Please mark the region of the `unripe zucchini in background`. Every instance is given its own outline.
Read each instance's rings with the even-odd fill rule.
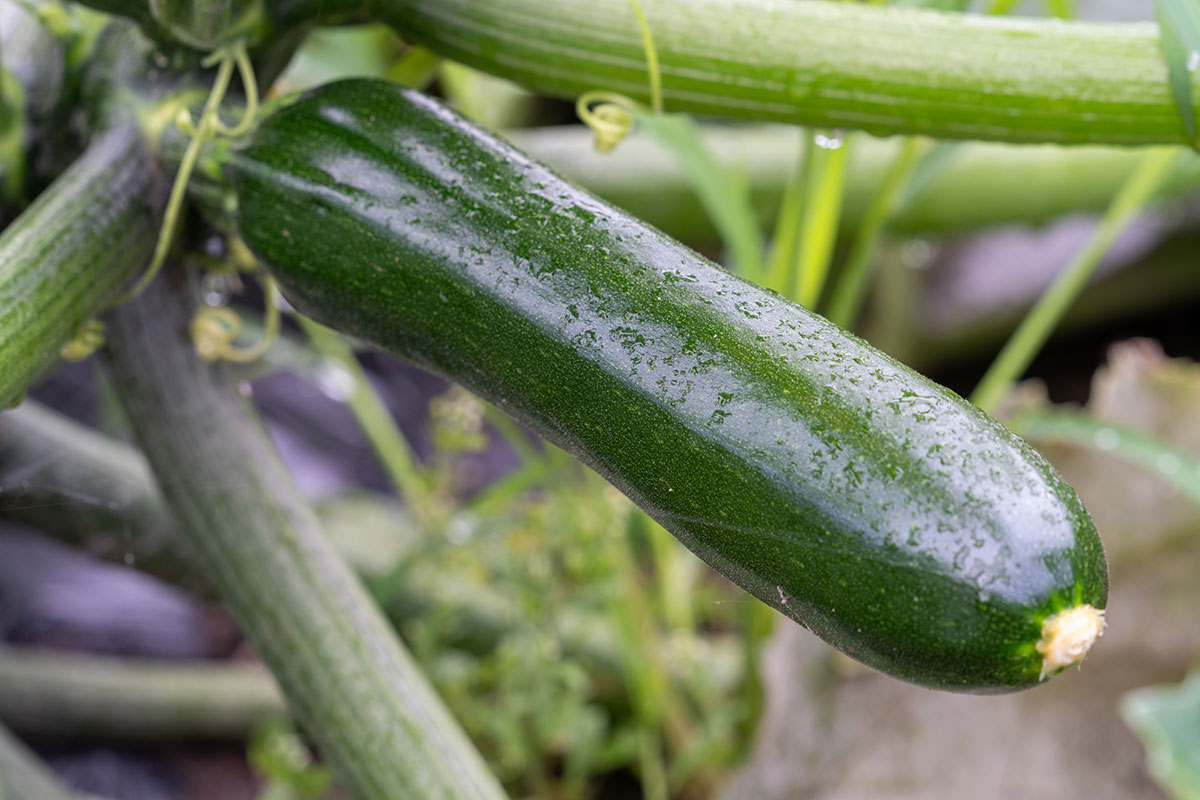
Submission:
[[[381,82],[355,80],[325,86],[268,116],[247,146],[225,158],[239,198],[241,234],[273,272],[291,303],[308,315],[465,385],[592,466],[722,574],[853,657],[900,679],[948,690],[994,692],[1028,687],[1082,656],[1101,628],[1107,592],[1107,565],[1094,526],[1073,490],[1023,441],[968,403],[798,305],[728,274],[680,244],[596,199],[419,93]]]

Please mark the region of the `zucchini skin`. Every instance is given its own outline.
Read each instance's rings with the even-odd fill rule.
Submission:
[[[677,242],[602,202],[421,94],[376,81],[352,80],[323,86],[267,118],[246,147],[225,157],[238,196],[241,234],[273,272],[289,301],[304,313],[460,383],[499,406],[602,474],[710,565],[765,602],[867,665],[912,683],[953,691],[1004,692],[1038,684],[1041,658],[1035,650],[1043,620],[1066,607],[1106,605],[1107,569],[1099,537],[1077,495],[1031,447],[970,404],[795,303],[730,275]]]

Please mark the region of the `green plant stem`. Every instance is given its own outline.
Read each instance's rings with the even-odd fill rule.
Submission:
[[[136,127],[122,124],[100,137],[0,235],[0,373],[0,410],[19,399],[39,372],[56,360],[59,350],[122,284],[143,267],[149,257],[157,227],[156,169]]]
[[[351,349],[340,334],[301,315],[296,315],[295,319],[309,338],[315,350],[343,370],[353,379],[346,403],[400,496],[406,500],[419,527],[428,522],[433,511],[433,500],[429,486],[421,471],[415,454]]]
[[[1052,16],[1061,19],[1076,19],[1077,13],[1074,0],[1046,0],[1045,4],[1047,12]]]
[[[149,265],[132,287],[123,292],[110,302],[112,306],[126,302],[141,293],[155,277],[165,262],[177,230],[189,180],[201,154],[204,144],[215,135],[220,126],[219,112],[221,103],[229,86],[235,65],[234,58],[222,55],[209,93],[198,121],[194,123],[187,117],[188,122],[195,129],[188,133],[190,139],[176,172],[164,212],[164,220],[156,241]]]
[[[797,255],[791,278],[787,283],[787,294],[808,308],[816,308],[828,275],[838,231],[838,224],[843,198],[846,157],[849,144],[841,140],[839,134],[836,144],[831,148],[815,143],[810,150],[808,175],[802,213],[798,232]]]
[[[771,240],[771,249],[760,284],[784,294],[789,286],[788,274],[798,260],[800,222],[804,212],[805,194],[809,181],[808,177],[812,170],[812,156],[815,146],[807,131],[802,131],[801,151],[784,185]]]
[[[775,227],[771,254],[763,284],[810,308],[814,308],[820,296],[828,271],[836,238],[843,197],[847,148],[840,138],[821,133],[810,134],[803,139],[802,155],[787,185]],[[835,143],[833,148],[817,144],[817,140]]]
[[[1005,223],[1042,223],[1064,213],[1103,209],[1142,159],[1144,151],[1103,147],[1020,146],[966,142],[957,146],[944,165],[898,209],[888,226],[894,233],[952,232]],[[591,133],[579,126],[514,131],[508,136],[524,150],[568,178],[686,242],[716,242],[716,231],[694,193],[689,174],[649,136],[635,129],[614,153],[603,156],[592,151]],[[799,132],[778,126],[709,126],[701,126],[701,140],[720,166],[744,173],[757,225],[764,231],[778,218],[789,178],[799,166]],[[902,140],[858,136],[848,157],[841,224],[843,237],[862,227],[878,190],[901,152]],[[1200,157],[1184,160],[1163,189],[1175,195],[1200,187]]]
[[[1154,197],[1177,160],[1177,155],[1170,151],[1154,151],[1146,156],[1118,193],[1089,241],[1042,296],[1014,333],[983,377],[971,397],[971,401],[986,411],[991,411],[1013,381],[1019,379],[1052,333],[1054,328],[1080,293],[1117,237]]]
[[[0,721],[24,735],[48,739],[137,741],[147,743],[185,740],[240,741],[263,718],[288,714],[283,698],[270,672],[256,664],[150,662],[138,660],[63,655],[0,647]]]
[[[735,272],[751,280],[760,280],[763,266],[763,241],[749,199],[749,195],[742,171],[731,164],[718,162],[701,136],[699,126],[685,114],[638,114],[638,126],[658,141],[663,151],[668,152],[682,168],[704,210],[704,215],[718,231]],[[612,155],[611,160],[619,160],[621,155]]]
[[[262,429],[227,376],[195,358],[185,332],[192,310],[184,288],[160,279],[140,297],[112,311],[107,356],[115,387],[170,507],[207,568],[207,576],[282,686],[292,710],[356,800],[393,800],[397,798],[501,798],[504,793],[355,578],[334,553]]]
[[[183,579],[190,571],[187,547],[176,534],[174,520],[166,509],[144,459],[127,445],[105,436],[30,400],[5,413],[0,424],[0,517],[51,530],[68,542],[121,562],[127,554],[135,554],[155,573],[171,579]]]
[[[27,747],[0,724],[0,800],[87,800],[87,796],[72,791],[62,785],[57,778]]]
[[[880,242],[888,222],[895,214],[905,187],[916,168],[927,145],[919,139],[909,138],[904,142],[866,211],[854,239],[846,262],[837,280],[826,314],[831,321],[844,328],[851,329],[863,302]]]
[[[846,3],[760,0],[657,0],[645,8],[661,67],[664,107],[713,116],[798,123],[818,128],[861,129],[878,134],[923,134],[935,137],[1031,142],[1148,144],[1182,142],[1185,132],[1170,91],[1155,26],[1137,23],[1109,24],[988,17]],[[629,0],[447,0],[373,0],[370,15],[392,24],[405,37],[446,57],[516,81],[544,93],[570,98],[600,87],[645,102],[648,94],[647,68],[639,28]]]

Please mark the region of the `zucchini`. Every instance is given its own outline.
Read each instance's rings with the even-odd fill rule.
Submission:
[[[351,80],[320,87],[267,117],[245,147],[220,156],[237,192],[241,235],[272,271],[289,300],[303,313],[467,386],[593,467],[722,574],[854,658],[905,681],[948,690],[996,693],[1030,686],[1081,658],[1103,625],[1108,573],[1096,530],[1076,494],[1033,449],[979,410],[806,309],[725,272],[675,241],[593,197],[422,94],[377,81]]]

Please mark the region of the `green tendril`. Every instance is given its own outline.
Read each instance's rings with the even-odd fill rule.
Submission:
[[[189,326],[189,330],[197,356],[203,361],[210,362],[221,360],[243,364],[252,362],[263,356],[270,348],[278,336],[281,319],[279,307],[275,301],[276,287],[275,281],[268,274],[262,281],[265,308],[263,333],[259,341],[249,347],[241,348],[232,345],[242,331],[241,317],[228,307],[203,307],[196,312]]]
[[[217,65],[217,72],[198,122],[193,120],[187,109],[180,109],[174,122],[181,132],[191,138],[181,161],[167,203],[162,224],[150,264],[134,285],[109,303],[110,308],[137,297],[156,277],[168,255],[178,224],[188,183],[205,144],[217,135],[230,136],[241,135],[250,129],[258,106],[257,83],[243,42],[239,41],[213,53],[202,62],[203,66]],[[219,108],[228,90],[235,65],[239,72],[246,96],[246,110],[241,120],[233,127],[225,127],[219,119]]]
[[[576,102],[576,114],[595,134],[595,149],[601,153],[610,153],[628,134],[634,126],[634,114],[643,113],[661,114],[663,110],[661,76],[658,57],[649,25],[639,0],[630,0],[641,33],[647,67],[651,102],[650,109],[628,97],[617,93],[602,91],[589,91],[581,95]]]
[[[626,137],[633,127],[634,119],[632,112],[645,112],[646,108],[624,95],[600,91],[589,91],[580,96],[576,103],[576,110],[579,117],[595,134],[595,149],[601,153],[609,153]]]
[[[258,110],[259,99],[257,81],[244,41],[239,40],[230,47],[230,54],[238,70],[245,97],[245,107],[242,117],[236,125],[229,127],[220,122],[218,117],[215,124],[216,132],[227,137],[236,137],[244,135],[251,130]]]
[[[103,323],[97,319],[91,319],[86,322],[78,333],[69,341],[60,348],[59,355],[65,362],[77,362],[86,359],[105,343],[105,329]]]
[[[639,0],[630,0],[642,35],[650,87],[651,109],[653,114],[661,114],[663,110],[661,78],[657,53],[650,28]]]

